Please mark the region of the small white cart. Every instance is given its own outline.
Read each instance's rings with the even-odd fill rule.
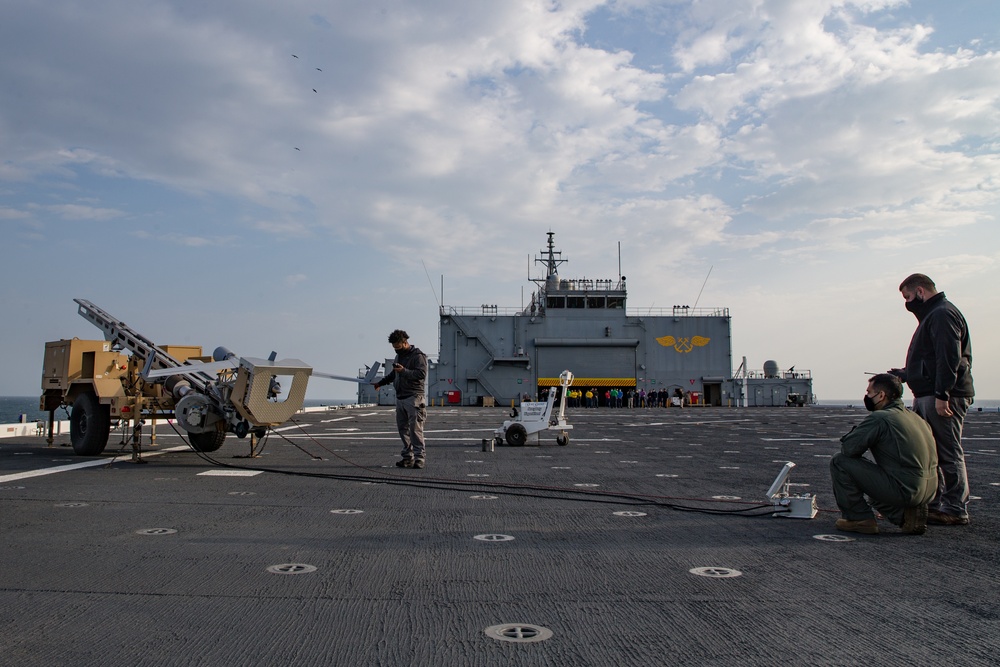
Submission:
[[[554,389],[550,390],[547,400],[542,402],[521,402],[520,411],[511,412],[513,419],[504,421],[503,425],[497,429],[491,443],[488,439],[483,440],[484,451],[489,444],[502,445],[505,441],[509,446],[539,445],[542,431],[557,430],[556,443],[562,447],[569,443],[569,431],[573,427],[566,421],[565,410],[567,389],[572,385],[574,377],[570,371],[566,370],[559,375],[560,389],[559,409],[557,415],[552,415],[556,393]]]

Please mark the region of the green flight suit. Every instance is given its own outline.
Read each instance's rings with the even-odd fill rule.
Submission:
[[[873,412],[841,439],[842,451],[831,459],[831,472],[834,494],[844,518],[853,521],[874,518],[872,506],[895,525],[902,525],[904,509],[928,503],[935,495],[937,488],[937,455],[935,442],[930,428],[921,417],[905,408],[900,398]],[[874,462],[862,457],[866,451],[871,453]],[[871,500],[871,506],[865,499],[865,494]]]

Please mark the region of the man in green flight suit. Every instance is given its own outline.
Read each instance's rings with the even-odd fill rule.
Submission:
[[[831,474],[834,494],[843,517],[836,522],[836,529],[873,535],[879,532],[873,508],[908,534],[922,535],[926,529],[929,501],[934,497],[937,487],[937,453],[932,431],[923,419],[905,408],[901,399],[902,386],[898,378],[889,374],[878,374],[870,379],[864,401],[871,414],[841,439],[842,451],[831,459]],[[867,450],[875,461],[862,457]]]

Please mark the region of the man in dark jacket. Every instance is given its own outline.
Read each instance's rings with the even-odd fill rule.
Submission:
[[[842,450],[831,459],[831,476],[835,498],[843,516],[835,524],[838,530],[876,535],[879,531],[872,507],[908,534],[924,534],[927,522],[928,504],[937,489],[937,457],[935,443],[930,429],[925,421],[905,408],[901,399],[902,383],[891,374],[877,374],[870,380],[864,400],[866,407],[871,413],[857,426],[841,438]],[[862,456],[869,451],[874,462]],[[866,494],[871,501],[871,507],[865,498]]]
[[[425,443],[423,434],[426,415],[425,385],[428,372],[427,356],[419,349],[409,344],[406,331],[396,329],[387,338],[397,354],[391,372],[380,381],[373,385],[377,388],[392,383],[396,394],[396,418],[398,431],[403,444],[402,459],[395,465],[405,468],[423,468],[425,464]]]
[[[961,442],[964,419],[974,397],[971,342],[967,323],[962,313],[939,292],[930,278],[922,274],[912,274],[901,283],[899,289],[906,302],[906,309],[916,316],[918,323],[907,352],[905,369],[893,369],[889,371],[908,385],[914,397],[913,409],[928,422],[934,434],[938,457],[938,490],[930,505],[929,523],[941,525],[966,525],[970,522],[967,505],[969,490],[963,447]]]

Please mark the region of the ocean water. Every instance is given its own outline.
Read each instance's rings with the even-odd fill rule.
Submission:
[[[981,399],[977,397],[969,411],[996,411],[1000,410],[1000,400],[986,399]],[[854,400],[847,399],[839,400],[821,400],[817,403],[817,407],[842,407],[849,406],[863,408],[863,401],[859,398]],[[902,398],[905,406],[909,407],[912,401],[912,396],[907,395]]]
[[[27,415],[26,422],[34,422],[40,420],[47,421],[48,413],[38,409],[39,403],[39,396],[8,397],[0,397],[0,424],[18,423],[22,414]],[[356,402],[351,400],[331,399],[307,399],[303,402],[305,407],[315,407],[325,405],[341,405]],[[58,409],[55,416],[57,420],[65,420],[69,418],[67,410]]]
[[[29,397],[0,397],[0,424],[16,423],[20,421],[20,414],[26,414],[28,422],[47,419],[47,413],[39,410],[39,397],[34,395]],[[56,411],[56,419],[67,419],[62,411]]]

